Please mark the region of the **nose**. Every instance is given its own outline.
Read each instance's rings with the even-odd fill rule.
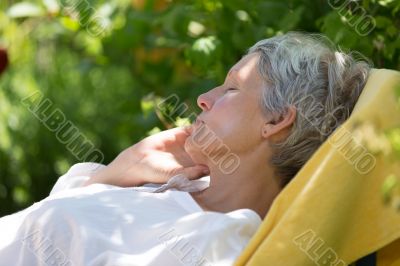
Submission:
[[[198,106],[203,110],[201,111],[207,111],[211,109],[212,103],[210,97],[206,94],[208,93],[203,93],[205,94],[202,94],[198,97],[197,102]]]

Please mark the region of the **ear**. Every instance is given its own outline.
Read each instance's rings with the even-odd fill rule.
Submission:
[[[276,120],[272,120],[264,123],[262,127],[262,131],[261,133],[263,138],[279,137],[288,129],[292,126],[296,118],[297,112],[295,107],[293,106],[289,106],[285,114],[278,119]]]

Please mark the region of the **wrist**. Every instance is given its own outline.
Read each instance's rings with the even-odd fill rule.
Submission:
[[[106,176],[104,172],[106,172],[103,170],[106,170],[107,166],[103,168],[88,175],[89,179],[84,182],[83,185],[83,186],[87,186],[92,184],[99,183],[107,184],[107,180]]]

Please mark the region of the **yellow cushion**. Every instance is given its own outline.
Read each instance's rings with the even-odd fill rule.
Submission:
[[[246,248],[237,260],[235,265],[270,265],[274,266],[317,265],[347,265],[370,253],[378,250],[378,266],[400,265],[400,240],[388,245],[400,237],[400,213],[393,208],[384,204],[381,190],[383,182],[389,174],[394,173],[400,176],[400,162],[389,160],[380,153],[370,153],[376,139],[369,139],[367,144],[358,142],[360,134],[374,128],[380,131],[400,126],[400,112],[395,95],[395,87],[400,85],[400,72],[383,69],[374,69],[369,76],[367,83],[350,117],[317,151],[296,176],[277,197],[259,229]],[[367,132],[366,136],[374,136]]]

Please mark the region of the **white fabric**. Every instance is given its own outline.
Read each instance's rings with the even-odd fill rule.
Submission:
[[[200,178],[201,179],[195,180],[190,180],[183,174],[179,174],[170,178],[166,184],[164,184],[152,192],[156,193],[163,192],[169,189],[175,189],[180,191],[189,192],[194,192],[201,191],[209,187],[210,179],[209,181],[209,176]]]
[[[152,193],[148,191],[158,189],[155,184],[144,187],[124,188],[101,184],[96,184],[85,187],[80,187],[92,171],[104,166],[91,163],[81,163],[73,166],[64,176],[60,177],[48,197],[26,209],[17,213],[0,218],[0,265],[167,265],[231,265],[244,248],[261,223],[261,218],[253,211],[245,208],[228,213],[204,212],[187,192],[168,190],[162,193]]]

